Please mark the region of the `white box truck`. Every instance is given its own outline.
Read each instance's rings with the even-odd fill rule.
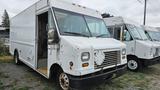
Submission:
[[[126,45],[119,41],[115,39],[109,38],[110,35],[102,18],[100,13],[95,10],[90,9],[73,3],[69,3],[64,1],[58,0],[41,0],[39,1],[11,19],[10,38],[10,52],[14,57],[15,63],[18,64],[22,62],[26,64],[33,69],[42,75],[47,78],[57,78],[58,84],[62,89],[67,90],[71,87],[72,88],[78,88],[76,89],[87,87],[94,84],[104,82],[105,80],[120,76],[126,71],[127,65],[126,67],[127,62],[126,57]]]
[[[114,38],[123,42],[127,45],[127,57],[128,63],[127,65],[129,70],[133,71],[137,71],[141,69],[146,66],[152,65],[158,63],[160,59],[159,53],[160,47],[160,45],[159,45],[155,43],[150,41],[147,37],[143,29],[140,25],[135,22],[125,18],[119,17],[112,17],[110,18],[104,18],[105,21],[108,28],[110,32]]]

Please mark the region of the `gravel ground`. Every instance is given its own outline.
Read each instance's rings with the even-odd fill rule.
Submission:
[[[58,89],[55,83],[48,80],[43,77],[39,74],[34,71],[30,68],[23,64],[18,66],[16,65],[11,61],[12,62],[6,61],[8,62],[0,62],[0,90],[58,90]],[[109,82],[105,83],[101,85],[97,85],[96,87],[91,87],[93,88],[89,90],[160,90],[160,64],[147,68],[140,72],[131,72],[127,71],[127,73],[119,78],[113,80]]]

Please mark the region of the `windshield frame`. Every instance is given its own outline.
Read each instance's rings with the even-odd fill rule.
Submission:
[[[85,37],[93,37],[93,36],[87,22],[85,17],[94,18],[95,19],[102,20],[102,22],[103,22],[106,29],[107,31],[108,29],[103,19],[101,18],[96,17],[87,15],[74,12],[70,11],[57,8],[53,7],[53,9],[56,20],[59,32],[60,35],[69,36],[78,36],[76,35],[70,35],[72,34],[68,35],[70,34],[66,35],[68,34],[63,34],[60,29],[59,22],[56,15],[56,11],[59,12],[65,13],[68,14],[77,15],[82,16],[85,22],[86,27],[88,30],[89,35]],[[84,37],[84,35],[77,35],[80,36]],[[110,32],[108,31],[109,36],[110,34]],[[107,37],[105,38],[111,38],[109,37],[111,36]],[[102,36],[101,38],[103,38]],[[71,31],[71,33],[72,33],[72,32]],[[74,32],[73,31],[73,33],[74,33]],[[95,37],[95,36],[94,35],[94,37]],[[98,36],[98,38],[99,38],[99,37]]]
[[[149,40],[146,34],[145,35],[145,30],[140,26],[135,25],[131,24],[126,24],[127,29],[128,29],[132,36],[135,40],[145,40],[143,41]],[[135,37],[133,33],[133,30],[136,31],[136,32],[138,35],[138,37]],[[146,38],[145,38],[142,36],[141,32],[142,31],[143,31]],[[130,26],[134,27],[134,29],[131,28]],[[140,28],[141,30],[141,31],[139,30]]]

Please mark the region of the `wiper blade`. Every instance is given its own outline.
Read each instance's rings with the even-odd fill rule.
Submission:
[[[134,38],[137,40],[144,40],[137,37]]]
[[[152,40],[154,41],[158,41],[160,40],[154,39]]]
[[[107,35],[109,34],[103,34],[96,36],[97,37],[109,36]]]
[[[62,32],[65,33],[75,35],[87,37],[89,37],[89,36],[84,34],[73,32]]]

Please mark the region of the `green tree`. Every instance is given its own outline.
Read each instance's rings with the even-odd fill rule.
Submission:
[[[4,13],[2,17],[2,27],[5,27],[7,30],[10,26],[10,23],[9,16],[6,9],[5,11],[4,9]]]

